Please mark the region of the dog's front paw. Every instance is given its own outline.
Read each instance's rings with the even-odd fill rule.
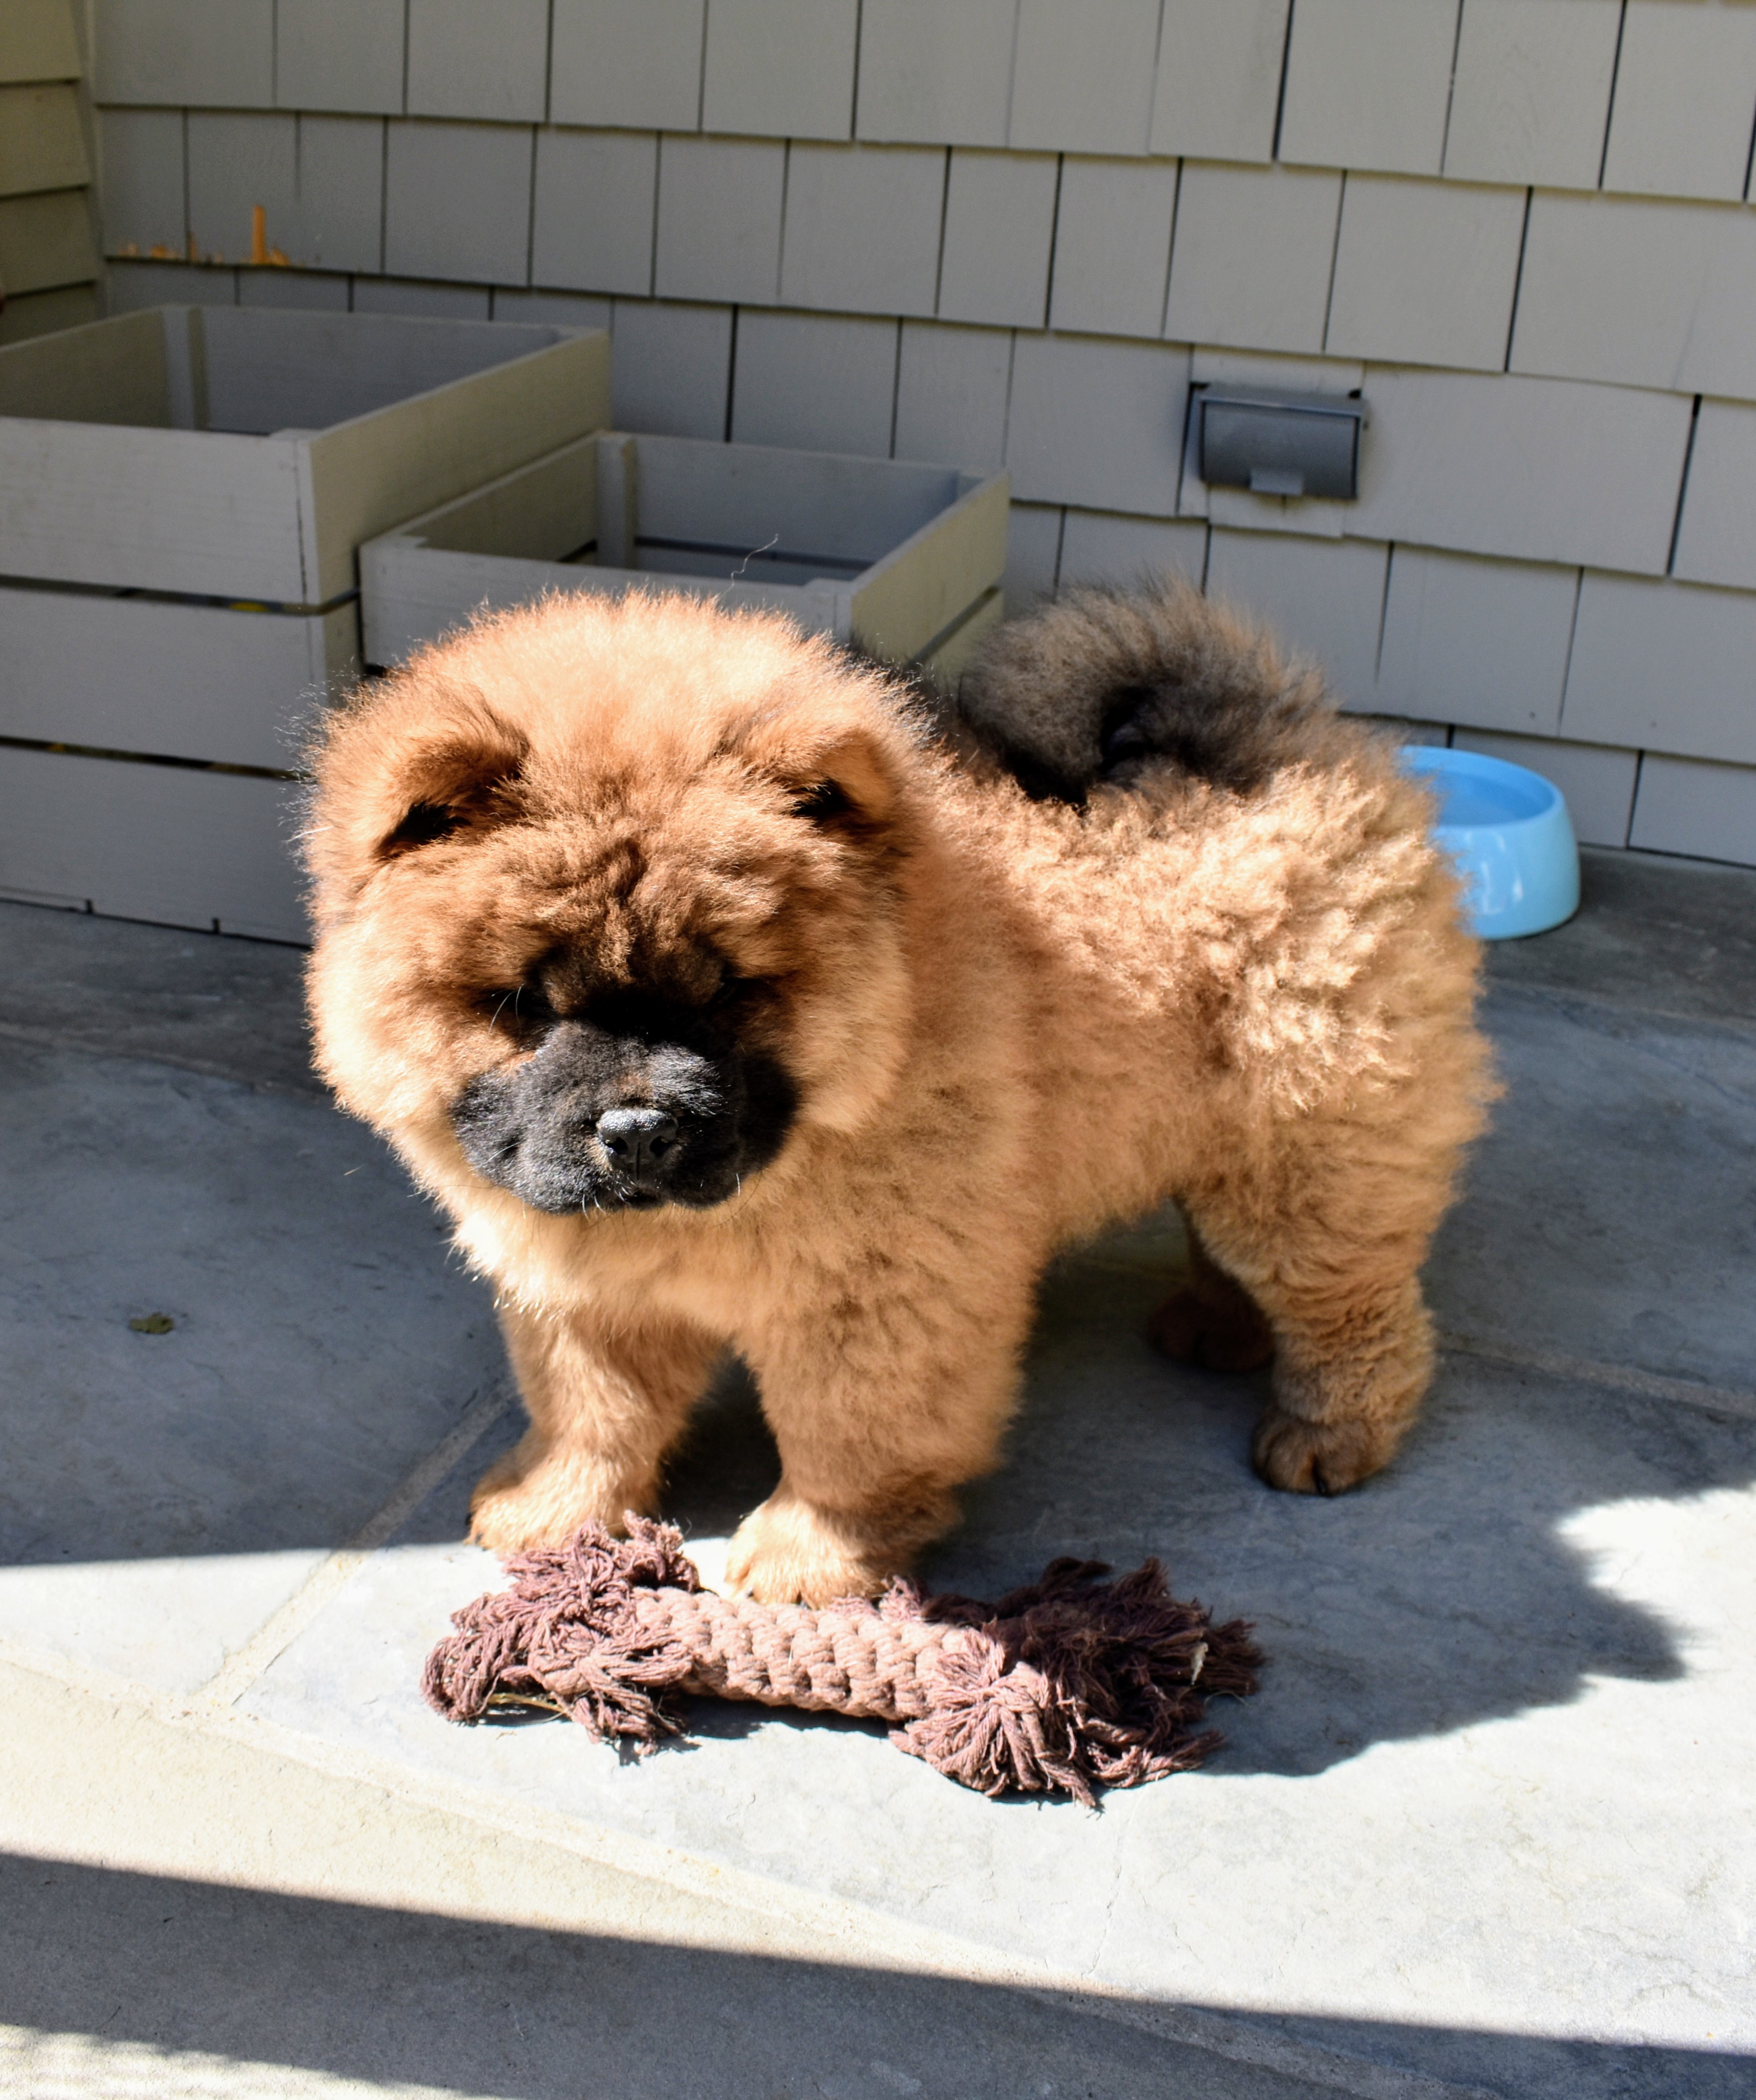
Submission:
[[[1252,1444],[1252,1462],[1259,1477],[1273,1488],[1295,1492],[1330,1495],[1347,1491],[1382,1468],[1393,1454],[1400,1435],[1357,1418],[1319,1423],[1272,1406],[1259,1422]]]
[[[1218,1372],[1244,1372],[1256,1370],[1271,1360],[1274,1348],[1273,1334],[1265,1318],[1242,1291],[1222,1303],[1191,1286],[1171,1292],[1149,1319],[1149,1336],[1161,1352],[1175,1361],[1195,1363]]]
[[[620,1536],[628,1512],[645,1513],[651,1498],[650,1484],[611,1476],[607,1468],[580,1462],[536,1446],[529,1436],[483,1474],[471,1495],[470,1540],[501,1555],[564,1544],[583,1524],[593,1521]]]
[[[726,1577],[730,1589],[769,1604],[797,1602],[818,1607],[849,1596],[877,1596],[893,1575],[903,1573],[902,1556],[891,1556],[858,1539],[831,1517],[781,1490],[745,1518],[730,1542]]]

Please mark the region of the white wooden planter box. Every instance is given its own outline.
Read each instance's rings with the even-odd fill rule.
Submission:
[[[809,631],[832,633],[893,660],[919,660],[947,681],[1000,611],[1009,494],[1008,477],[786,448],[607,432],[564,446],[361,547],[363,646],[368,664],[389,668],[481,610],[526,604],[551,591],[616,593],[661,585],[741,606],[782,609]]]
[[[355,552],[361,541],[608,421],[607,336],[549,326],[267,309],[172,307],[143,311],[0,351],[0,575],[315,610],[355,589]]]
[[[254,775],[0,747],[0,895],[121,917],[293,942],[308,939],[299,875],[290,845],[301,789],[294,783]]]
[[[0,738],[276,771],[295,765],[298,723],[360,667],[356,553],[361,540],[607,422],[609,345],[602,331],[322,312],[174,307],[133,313],[0,351]],[[279,827],[245,814],[274,805],[280,788],[227,774],[15,749],[2,753],[7,780],[30,779],[39,801],[28,820],[0,826],[0,889],[78,899],[116,914],[297,935],[297,882]]]

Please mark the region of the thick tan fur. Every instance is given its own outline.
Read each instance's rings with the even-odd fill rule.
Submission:
[[[1255,1461],[1276,1487],[1340,1489],[1386,1463],[1428,1385],[1434,1352],[1417,1274],[1490,1088],[1471,1014],[1478,951],[1460,925],[1454,879],[1428,841],[1429,804],[1382,741],[1328,712],[1316,677],[1200,599],[1167,592],[1153,618],[1200,626],[1202,647],[1266,695],[1295,691],[1260,783],[1240,793],[1162,765],[1074,806],[1030,801],[999,771],[959,761],[911,721],[890,680],[783,623],[674,598],[571,598],[483,622],[360,698],[326,737],[308,845],[320,934],[309,976],[320,1065],[345,1105],[384,1132],[454,1220],[460,1245],[494,1282],[532,1427],[476,1491],[473,1535],[506,1551],[655,1507],[664,1461],[726,1346],[752,1367],[784,1465],[781,1487],[738,1531],[730,1573],[770,1600],[873,1591],[952,1520],[955,1489],[991,1465],[1013,1401],[1039,1274],[1056,1250],[1176,1195],[1198,1236],[1197,1268],[1157,1321],[1165,1346],[1221,1365],[1276,1360]],[[600,982],[658,952],[708,972],[717,955],[770,988],[762,1027],[800,1088],[799,1117],[778,1158],[716,1208],[545,1215],[470,1169],[448,1114],[465,1084],[524,1055],[482,999],[558,948]],[[412,805],[440,801],[467,819],[439,844],[392,854],[384,844]],[[850,819],[826,827],[800,816],[801,795],[834,781]]]

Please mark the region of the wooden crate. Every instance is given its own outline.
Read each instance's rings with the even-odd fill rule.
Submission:
[[[298,821],[299,788],[285,781],[185,765],[152,764],[0,746],[0,895],[121,917],[291,942],[308,940],[300,877],[289,840]]]
[[[608,421],[608,337],[554,326],[254,308],[166,307],[128,314],[0,351],[0,576],[320,610],[355,589],[355,552],[362,541]]]
[[[1009,495],[1008,477],[793,449],[607,432],[567,444],[361,547],[362,645],[368,664],[386,668],[487,609],[527,604],[549,591],[611,593],[657,585],[737,605],[785,611],[803,628],[854,641],[888,659],[923,662],[942,681],[954,681],[971,648],[1000,615]]]

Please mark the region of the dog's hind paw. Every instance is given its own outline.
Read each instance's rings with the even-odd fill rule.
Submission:
[[[1273,1338],[1266,1319],[1241,1290],[1221,1304],[1212,1295],[1187,1286],[1168,1295],[1149,1319],[1149,1334],[1155,1346],[1167,1357],[1221,1372],[1246,1372],[1265,1365],[1273,1354]]]

